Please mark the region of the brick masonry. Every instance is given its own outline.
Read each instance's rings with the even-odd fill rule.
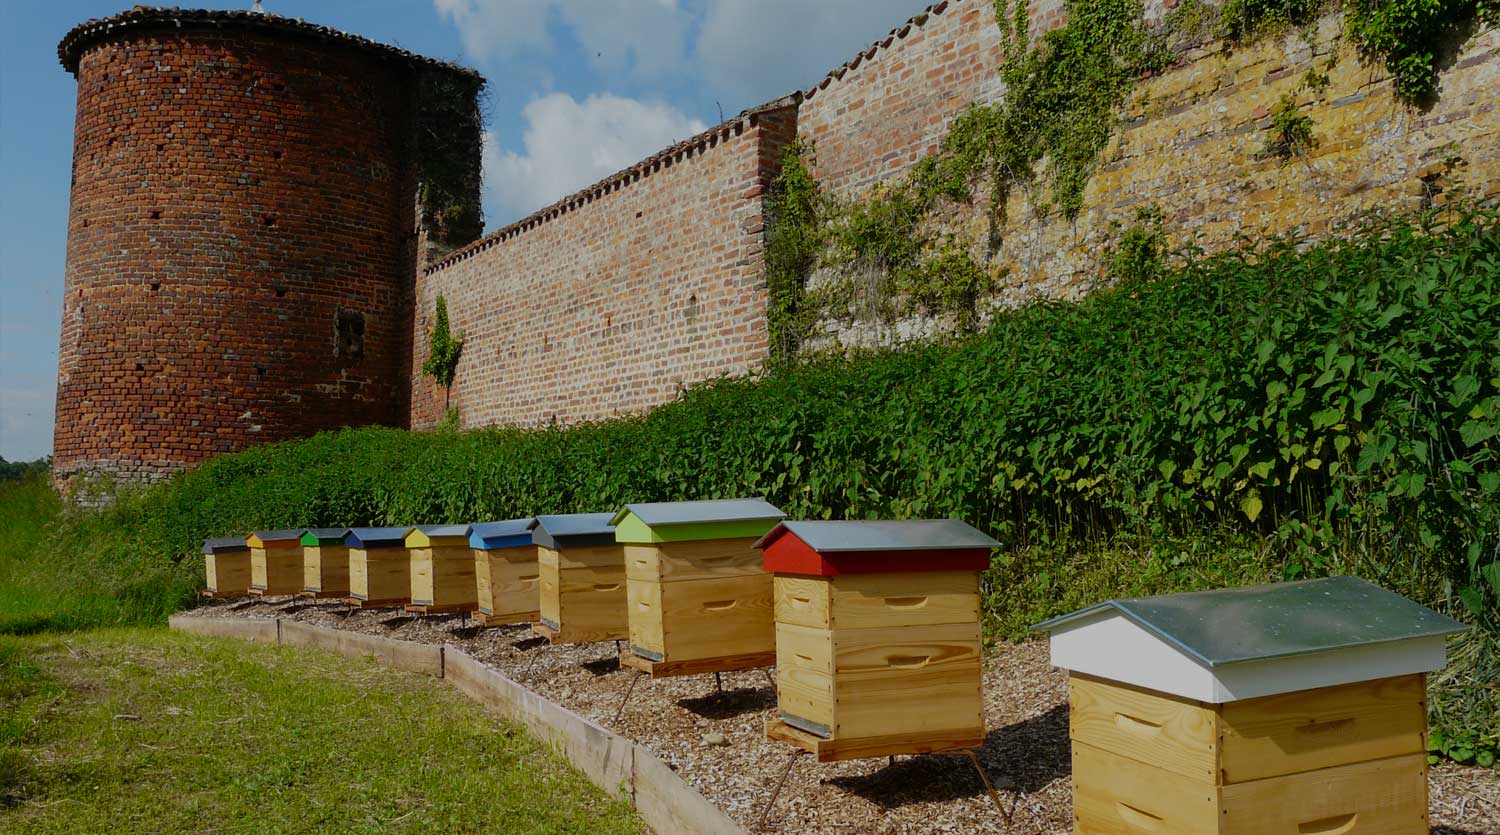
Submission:
[[[797,134],[816,143],[816,174],[830,192],[847,199],[902,173],[934,149],[963,107],[1000,98],[1000,39],[991,0],[950,0],[933,5],[806,91],[728,121],[454,253],[430,252],[414,211],[412,63],[426,60],[338,33],[310,38],[255,26],[109,30],[78,50],[79,104],[58,404],[56,474],[103,472],[134,480],[160,478],[214,454],[339,426],[370,423],[430,427],[454,404],[466,425],[567,423],[641,411],[672,399],[684,384],[754,369],[767,355],[762,264],[765,193],[786,143]],[[1231,50],[1209,43],[1185,52],[1176,67],[1138,83],[1073,224],[1037,215],[1022,189],[1012,196],[996,262],[1007,278],[996,307],[1041,297],[1075,298],[1098,284],[1100,259],[1143,206],[1161,209],[1171,242],[1218,250],[1263,234],[1327,235],[1368,212],[1421,208],[1460,194],[1500,197],[1500,32],[1476,33],[1444,71],[1439,102],[1425,112],[1397,104],[1389,78],[1337,37],[1340,19],[1322,19],[1310,44],[1297,34]],[[1335,57],[1326,91],[1298,93],[1320,144],[1307,156],[1287,163],[1260,155],[1273,103]],[[439,292],[466,341],[453,392],[442,392],[419,372]],[[921,326],[829,321],[828,339],[865,343],[923,331]],[[949,231],[978,245],[987,232],[982,200],[944,216]],[[1040,0],[1029,7],[1033,36],[1062,24],[1062,0]],[[1150,0],[1147,17],[1159,21],[1171,4]],[[350,351],[360,321],[362,350]]]
[[[416,258],[415,172],[411,159],[414,71],[410,65],[357,46],[261,28],[152,26],[147,20],[75,48],[78,102],[55,430],[54,477],[65,486],[78,474],[105,474],[129,481],[156,480],[216,454],[347,425],[406,423],[411,278]]]
[[[460,409],[464,425],[564,423],[641,411],[674,398],[682,386],[717,376],[745,373],[766,357],[765,289],[762,265],[764,191],[778,170],[780,155],[796,129],[795,103],[785,101],[733,119],[442,260],[418,282],[414,343],[426,346],[437,294],[446,297],[451,326],[466,339],[449,402]],[[420,349],[412,363],[412,426],[432,426],[444,413],[445,394],[419,371],[426,349]]]

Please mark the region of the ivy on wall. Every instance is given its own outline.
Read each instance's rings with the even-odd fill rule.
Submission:
[[[455,378],[457,365],[463,346],[464,338],[462,334],[456,336],[451,333],[445,296],[438,294],[435,304],[435,323],[429,339],[428,355],[422,366],[422,372],[446,388],[450,388]]]
[[[482,173],[482,125],[479,98],[483,85],[482,79],[450,72],[431,71],[420,74],[418,81],[415,139],[419,184],[418,200],[423,222],[431,241],[446,249],[456,248],[478,238],[483,230],[481,199]]]

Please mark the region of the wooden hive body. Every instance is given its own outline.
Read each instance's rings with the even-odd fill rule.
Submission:
[[[768,736],[802,746],[824,761],[978,748],[984,739],[979,579],[994,541],[959,521],[926,520],[909,522],[787,522],[762,539],[766,565],[773,570],[778,719],[767,723]]]
[[[775,664],[775,634],[772,609],[772,581],[754,544],[784,516],[780,510],[761,499],[722,500],[631,504],[614,516],[617,540],[625,544],[630,646],[621,663],[656,677],[751,669]]]
[[[292,595],[301,592],[303,587],[303,554],[299,531],[294,537],[272,540],[253,533],[247,540],[250,547],[251,593],[265,595]]]
[[[396,606],[410,604],[411,586],[411,561],[409,550],[403,546],[392,545],[388,546],[367,548],[353,547],[349,548],[350,594],[351,598],[364,606]]]
[[[478,605],[476,570],[469,542],[469,527],[464,524],[413,528],[406,534],[405,543],[410,552],[411,610],[429,614],[476,611]]]
[[[346,597],[350,595],[350,565],[349,548],[341,544],[303,545],[303,566],[304,570],[303,591],[318,597]]]
[[[1221,703],[1206,703],[1075,673],[1069,677],[1070,731],[1073,764],[1075,833],[1214,833],[1222,835],[1369,833],[1383,835],[1427,833],[1426,714],[1424,678],[1422,673]]]
[[[1428,831],[1425,674],[1445,665],[1445,637],[1465,629],[1461,624],[1372,584],[1349,576],[1103,602],[1033,627],[1051,634],[1051,663],[1068,671],[1076,833],[1160,832],[1171,833],[1338,835],[1417,835]]]
[[[235,552],[205,553],[207,590],[212,596],[223,597],[243,596],[249,594],[251,577],[251,556],[248,550]]]
[[[538,632],[556,643],[584,643],[628,638],[624,555],[622,545],[609,544],[554,548],[538,545],[539,627]]]
[[[540,571],[537,545],[525,545],[516,547],[494,548],[472,548],[478,599],[478,611],[487,623],[500,624],[535,621],[540,617],[539,602]]]

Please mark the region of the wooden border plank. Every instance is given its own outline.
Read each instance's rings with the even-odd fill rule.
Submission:
[[[292,620],[282,620],[281,643],[292,646],[313,646],[349,656],[371,657],[394,668],[440,677],[444,675],[443,647],[436,645],[426,644],[311,625]]]
[[[270,644],[280,643],[279,629],[280,619],[200,617],[177,615],[171,615],[169,619],[169,627],[176,630],[204,636],[234,638]]]

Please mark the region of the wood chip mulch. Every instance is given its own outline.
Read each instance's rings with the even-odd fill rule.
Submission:
[[[775,713],[775,698],[768,670],[724,673],[719,690],[712,675],[637,681],[627,703],[623,700],[636,673],[619,669],[614,643],[549,646],[526,626],[479,629],[463,615],[418,617],[387,610],[351,611],[333,602],[308,603],[274,599],[212,604],[195,612],[200,616],[279,617],[411,641],[453,644],[538,693],[648,747],[696,789],[752,833],[793,752],[790,746],[764,738],[764,720]],[[1004,809],[997,809],[969,759],[960,755],[905,756],[821,764],[798,755],[761,832],[914,835],[921,833],[1068,833],[1072,830],[1066,675],[1049,667],[1046,641],[997,646],[985,659],[984,687],[988,735],[979,757]],[[1435,835],[1500,835],[1500,773],[1447,763],[1431,768],[1431,821]]]

